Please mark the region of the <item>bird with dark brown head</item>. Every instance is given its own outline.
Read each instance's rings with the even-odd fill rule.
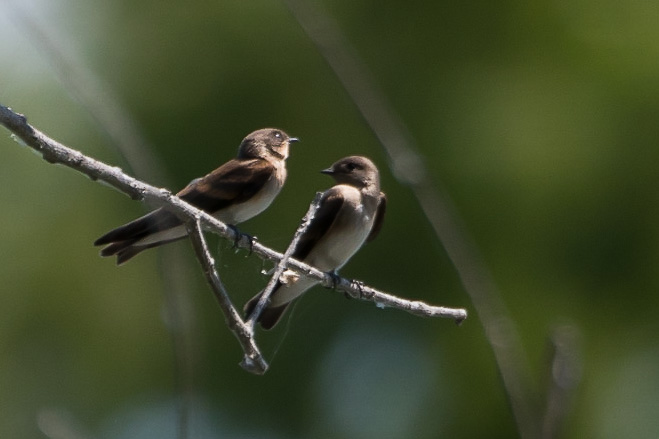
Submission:
[[[293,258],[302,261],[323,271],[336,273],[359,249],[364,243],[373,240],[380,231],[386,208],[386,196],[380,189],[380,182],[378,169],[370,159],[360,156],[350,156],[337,161],[329,168],[320,172],[333,177],[337,184],[324,192],[321,197],[319,206],[311,222],[300,238],[292,254]],[[292,271],[288,270],[283,273],[274,289],[268,305],[257,319],[263,328],[270,329],[277,323],[291,302],[319,282],[314,279],[299,275]],[[261,295],[260,292],[245,305],[245,312],[248,316],[254,309]]]
[[[288,157],[290,144],[299,140],[279,129],[268,128],[255,131],[244,138],[240,145],[237,158],[230,160],[204,177],[194,180],[176,195],[194,206],[212,215],[221,221],[232,226],[250,219],[265,210],[279,193],[286,179],[285,161]],[[101,251],[101,257],[117,255],[117,264],[122,264],[144,250],[184,238],[188,235],[185,226],[173,213],[161,208],[111,231],[94,241],[94,245],[107,245]]]

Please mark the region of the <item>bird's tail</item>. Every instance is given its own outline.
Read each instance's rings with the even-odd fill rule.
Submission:
[[[117,264],[119,265],[124,263],[142,251],[147,249],[183,238],[185,235],[166,238],[157,241],[144,243],[142,240],[158,232],[167,230],[176,227],[182,223],[172,213],[159,209],[144,216],[112,230],[97,239],[94,243],[95,246],[107,245],[101,250],[100,255],[104,257],[117,255]],[[141,240],[143,243],[139,244]]]
[[[104,248],[100,251],[100,255],[103,257],[117,256],[117,265],[121,265],[140,252],[146,248],[131,245],[137,240],[130,240],[128,241],[124,241],[114,242]]]
[[[266,307],[262,312],[258,318],[257,321],[263,329],[270,330],[275,326],[284,314],[290,303],[289,301],[283,305],[276,307]],[[259,293],[248,301],[244,307],[244,313],[246,317],[250,316],[254,310],[258,301],[261,297],[261,293]],[[275,289],[275,291],[279,286],[279,284]]]

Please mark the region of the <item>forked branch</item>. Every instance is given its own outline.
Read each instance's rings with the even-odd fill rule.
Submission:
[[[268,366],[259,351],[254,339],[253,322],[245,322],[232,302],[219,277],[202,232],[202,227],[235,242],[237,247],[248,249],[255,255],[279,264],[275,274],[287,268],[317,280],[324,286],[360,299],[374,302],[380,307],[397,308],[418,316],[450,318],[460,324],[467,316],[467,310],[429,305],[419,301],[410,301],[375,289],[353,280],[339,278],[275,251],[238,232],[217,219],[185,202],[165,189],[157,188],[127,175],[120,168],[111,166],[89,157],[50,138],[27,123],[26,117],[0,104],[0,123],[10,130],[18,141],[38,151],[46,161],[67,166],[91,178],[108,184],[136,200],[145,200],[166,208],[179,217],[186,224],[197,256],[230,328],[243,348],[245,359],[241,364],[246,370],[255,373],[264,373]]]

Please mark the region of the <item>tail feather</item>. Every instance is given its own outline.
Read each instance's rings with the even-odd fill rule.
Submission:
[[[284,314],[290,303],[290,301],[284,305],[274,308],[266,308],[262,313],[258,320],[261,325],[265,330],[269,330],[273,328],[279,321]]]
[[[131,240],[125,241],[113,242],[104,248],[100,252],[101,257],[107,257],[116,255],[121,252],[124,251],[132,245],[137,240]]]
[[[123,241],[130,241],[135,242],[151,234],[178,226],[182,223],[175,215],[162,209],[158,209],[150,213],[112,230],[103,235],[94,242],[94,246],[116,243]]]
[[[120,251],[116,254],[117,258],[116,265],[121,265],[126,262],[133,257],[144,250],[145,250],[149,247],[143,246],[132,246]]]
[[[146,217],[142,217],[137,219],[122,226],[116,228],[108,232],[99,238],[94,243],[95,246],[130,241],[135,242],[149,233],[150,224]]]
[[[100,252],[101,257],[117,256],[117,265],[121,265],[139,253],[144,250],[180,239],[186,236],[181,236],[141,245],[136,245],[139,241],[155,233],[181,225],[181,221],[174,215],[162,209],[158,209],[146,215],[114,229],[103,235],[94,242],[95,246],[107,245]]]
[[[145,250],[185,238],[185,236],[156,242],[145,245],[133,245],[137,240],[117,242],[111,244],[101,250],[100,254],[102,257],[117,256],[117,265],[121,265],[129,260],[141,252]]]
[[[137,240],[131,240],[129,241],[123,241],[111,243],[100,251],[100,256],[104,257],[117,256],[117,265],[121,265],[142,251],[147,249],[147,246],[137,246],[131,245]]]
[[[277,307],[266,307],[262,312],[258,318],[257,321],[263,329],[268,330],[272,329],[278,322],[286,311],[290,302],[289,302]],[[246,317],[250,316],[254,310],[261,296],[261,292],[247,302],[244,308],[244,313]],[[279,286],[279,284],[275,289],[275,291]]]

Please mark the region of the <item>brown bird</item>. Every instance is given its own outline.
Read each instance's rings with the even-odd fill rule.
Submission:
[[[287,135],[284,131],[272,128],[256,130],[244,138],[239,147],[238,156],[201,178],[195,180],[177,194],[178,197],[229,225],[234,225],[250,219],[265,210],[279,193],[286,179],[285,161],[289,154],[289,145],[299,139]],[[111,231],[94,241],[94,246],[107,245],[99,254],[104,257],[116,255],[118,266],[144,250],[184,238],[188,235],[185,226],[173,213],[161,208]]]
[[[380,189],[379,173],[377,168],[369,158],[358,156],[351,156],[340,160],[321,172],[332,176],[337,184],[323,193],[317,211],[310,224],[299,240],[292,254],[293,258],[302,261],[323,271],[336,273],[357,251],[364,243],[373,240],[381,229],[386,208],[386,196]],[[319,282],[288,270],[281,276],[273,291],[269,303],[260,316],[258,320],[263,328],[270,329],[277,323],[291,302]],[[260,292],[248,302],[244,308],[246,315],[250,315],[261,296]]]

